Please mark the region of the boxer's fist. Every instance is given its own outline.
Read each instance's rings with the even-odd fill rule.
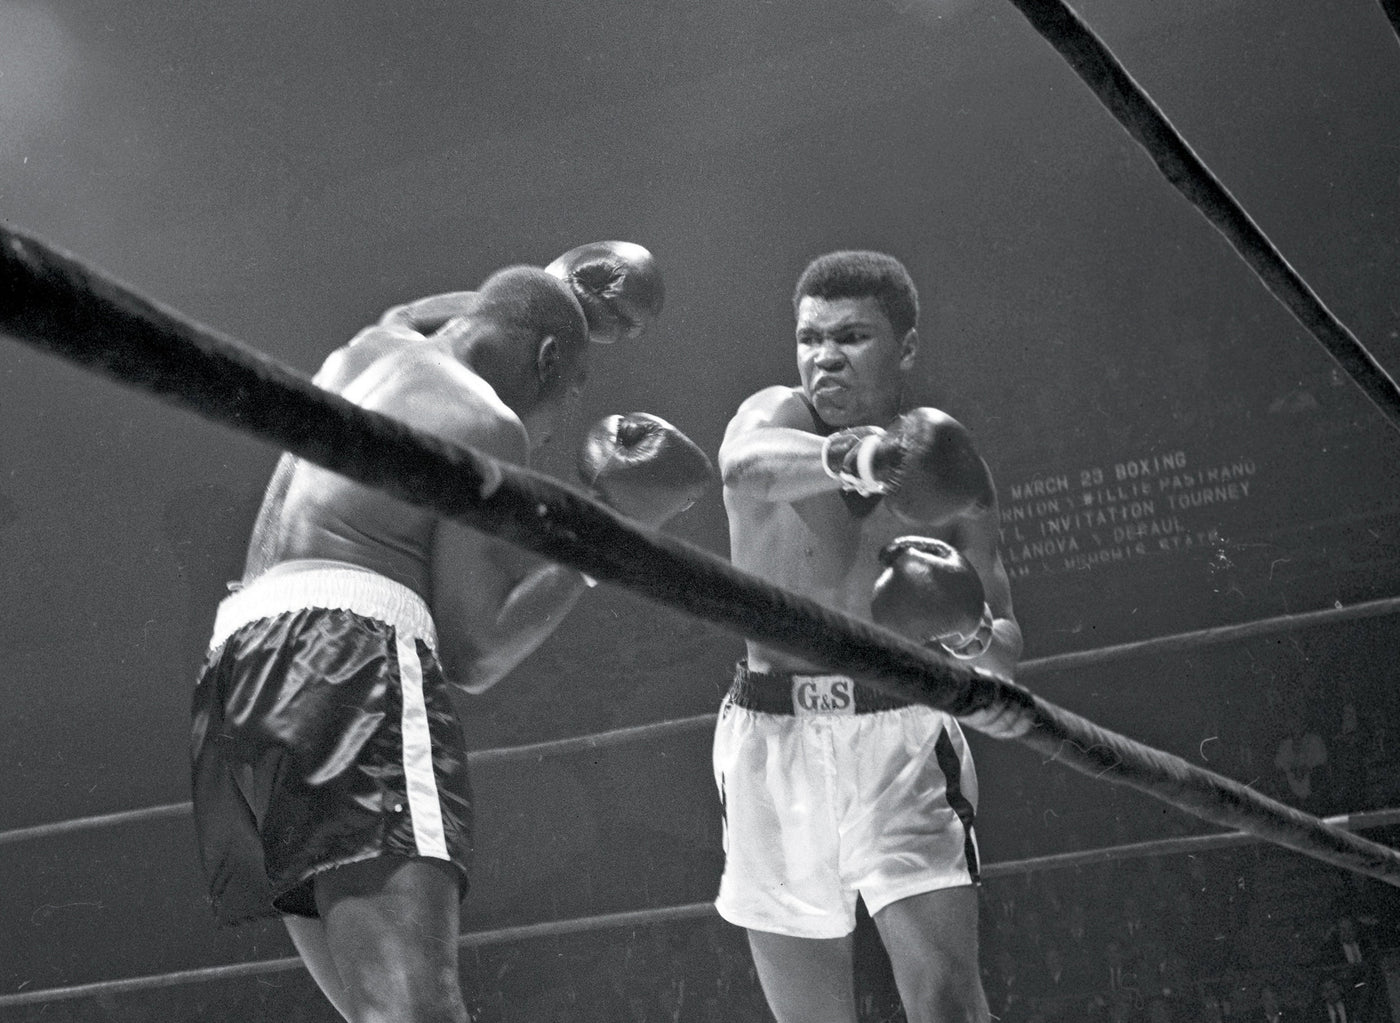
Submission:
[[[711,483],[715,470],[708,456],[684,434],[665,420],[646,413],[608,416],[596,423],[586,435],[578,460],[579,476],[597,498],[621,513],[646,524],[657,526],[689,507]]]
[[[893,491],[893,476],[887,469],[880,478],[874,474],[874,458],[888,432],[882,428],[872,425],[851,427],[834,432],[824,439],[820,455],[823,467],[828,476],[839,481],[843,489],[865,496],[879,496]]]
[[[605,240],[580,246],[560,256],[545,270],[568,283],[584,310],[592,341],[610,344],[622,339],[639,337],[660,313],[664,303],[664,284],[655,259],[647,249],[635,243]]]
[[[985,602],[984,588],[976,570],[956,549],[942,541],[928,537],[907,536],[894,539],[878,555],[885,568],[876,581],[872,593],[871,609],[873,621],[920,643],[935,639],[956,656],[973,657],[984,652],[991,638],[991,616]]]
[[[916,408],[904,414],[889,430],[895,486],[888,502],[896,513],[913,522],[943,523],[980,504],[990,507],[994,500],[993,484],[985,464],[976,452],[968,430],[955,419],[933,408]]]
[[[941,524],[981,503],[990,505],[994,495],[989,473],[972,445],[970,434],[958,421],[934,408],[916,408],[902,415],[886,430],[864,426],[841,431],[828,438],[822,455],[827,472],[840,480],[844,488],[863,493],[885,495],[895,513],[912,522]]]

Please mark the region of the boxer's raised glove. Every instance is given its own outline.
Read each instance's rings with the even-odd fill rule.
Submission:
[[[655,527],[691,506],[712,481],[716,472],[707,454],[675,427],[657,416],[645,413],[606,416],[588,431],[578,457],[579,477],[596,497],[624,515]]]
[[[887,495],[893,511],[912,522],[943,523],[979,503],[990,504],[994,492],[988,471],[972,445],[970,434],[960,422],[936,409],[924,407],[905,412],[888,430],[865,426],[839,431],[827,438],[822,451],[823,467],[847,489],[867,495]]]
[[[967,559],[949,544],[929,537],[905,536],[894,539],[882,549],[878,557],[885,568],[873,585],[871,609],[874,622],[922,643],[938,642],[951,655],[968,660],[981,655],[991,643],[993,615],[986,603],[982,580]]]
[[[606,241],[582,245],[563,254],[546,267],[546,271],[568,283],[584,310],[592,341],[609,344],[624,338],[638,338],[662,310],[664,302],[664,283],[655,259],[647,249],[634,243],[619,241]]]

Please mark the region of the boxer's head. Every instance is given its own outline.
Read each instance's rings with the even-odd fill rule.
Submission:
[[[905,268],[895,258],[875,252],[843,251],[830,253],[813,261],[801,275],[794,293],[798,367],[803,389],[820,419],[829,426],[885,425],[902,407],[905,374],[913,367],[917,348],[918,295]]]
[[[810,263],[798,280],[793,297],[794,312],[798,312],[803,299],[809,296],[827,300],[872,298],[880,308],[896,336],[900,338],[917,327],[919,312],[918,294],[910,274],[899,260],[886,254],[872,251],[842,250],[819,256]]]
[[[579,394],[588,374],[588,328],[581,306],[566,284],[540,268],[515,265],[493,273],[480,287],[468,312],[445,326],[440,334],[456,346],[465,343],[471,348],[471,363],[526,424],[533,447],[546,442],[559,416]]]

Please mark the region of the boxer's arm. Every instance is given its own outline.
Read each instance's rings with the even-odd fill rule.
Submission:
[[[840,482],[827,473],[822,463],[823,438],[811,430],[812,417],[798,392],[791,387],[769,387],[757,393],[742,403],[727,428],[717,459],[726,497],[741,497],[756,501],[788,503],[818,494],[840,490]]]
[[[411,331],[424,336],[434,333],[452,319],[469,311],[477,293],[473,291],[458,291],[427,296],[386,310],[379,320],[379,327]]]
[[[980,669],[1007,679],[1012,679],[1023,648],[1023,636],[1013,610],[1009,580],[999,553],[999,516],[997,504],[994,500],[990,507],[981,507],[958,518],[948,535],[948,542],[962,553],[978,572],[983,584],[986,603],[993,616],[991,643],[982,654],[968,663]]]
[[[428,552],[429,602],[438,634],[440,655],[448,677],[461,687],[477,692],[495,682],[554,630],[583,587],[580,574],[533,560],[504,543],[453,520],[440,517],[434,527]],[[528,433],[518,417],[480,377],[446,354],[411,347],[381,360],[346,387],[344,397],[447,441],[472,448],[494,460],[484,467],[487,494],[499,483],[499,471],[489,471],[495,462],[525,464],[529,453]]]
[[[587,586],[581,573],[571,568],[547,562],[454,521],[441,519],[435,529],[431,559],[433,592],[431,603],[445,670],[455,685],[476,694],[495,684],[554,632]],[[475,422],[452,438],[506,463],[525,464],[528,460],[528,444],[523,426],[503,405],[496,420]]]
[[[436,529],[433,556],[433,612],[442,642],[444,667],[453,683],[470,693],[480,693],[500,681],[557,629],[587,587],[583,575],[572,568],[543,561],[457,523],[443,520]]]
[[[630,518],[656,528],[691,504],[711,481],[714,469],[705,453],[673,425],[651,414],[636,413],[605,417],[588,432],[580,455],[579,470],[596,497]],[[572,569],[531,560],[509,545],[493,541],[483,549],[490,553],[491,566],[482,566],[472,575],[477,584],[495,587],[482,593],[485,603],[495,605],[494,614],[482,614],[477,620],[478,651],[463,687],[475,692],[498,681],[554,631],[587,585],[582,575]]]
[[[362,329],[345,345],[330,354],[313,377],[313,382],[324,389],[339,392],[381,357],[423,340],[469,309],[476,293],[467,291],[436,294],[393,307],[384,312],[376,323]]]
[[[450,521],[442,521],[436,531],[433,556],[434,591],[432,605],[440,636],[444,667],[453,684],[470,693],[480,693],[500,681],[557,629],[586,587],[582,574],[572,568],[539,560],[504,543]]]

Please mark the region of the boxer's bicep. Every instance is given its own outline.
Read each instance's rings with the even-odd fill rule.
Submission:
[[[758,501],[793,501],[836,488],[836,484],[821,466],[822,437],[813,432],[814,420],[799,393],[790,387],[771,387],[759,392],[742,404],[728,425],[719,453],[718,464],[727,499],[740,495]]]
[[[395,328],[405,328],[423,335],[432,334],[453,318],[469,311],[474,303],[476,293],[471,291],[461,291],[430,295],[386,310],[379,320],[381,326]]]

